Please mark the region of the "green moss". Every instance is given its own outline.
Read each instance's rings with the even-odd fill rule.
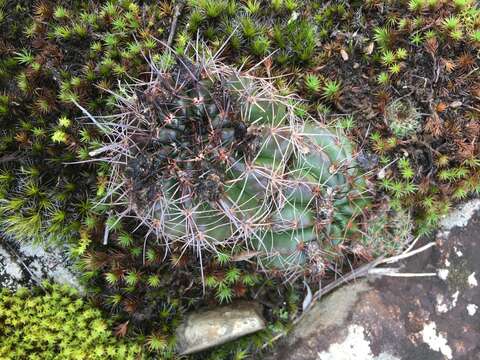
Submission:
[[[35,292],[24,289],[18,290],[15,294],[3,289],[0,293],[0,357],[5,360],[16,359],[40,359],[44,360],[53,359],[137,359],[142,358],[143,351],[141,346],[133,341],[126,341],[117,339],[110,330],[111,322],[103,317],[100,311],[78,296],[77,292],[72,288],[44,283],[43,289]]]

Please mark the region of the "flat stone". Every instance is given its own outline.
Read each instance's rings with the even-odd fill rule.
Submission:
[[[368,278],[346,285],[317,302],[295,328],[266,359],[271,360],[448,360],[480,360],[480,311],[476,311],[480,305],[480,260],[480,200],[474,200],[457,208],[445,219],[434,238],[424,239],[420,246],[434,240],[437,245],[400,263],[401,272],[416,273],[437,273],[439,276],[402,278],[394,277]]]
[[[177,342],[177,351],[183,355],[195,353],[236,339],[242,336],[256,332],[264,329],[266,325],[261,313],[260,307],[257,303],[249,302],[236,302],[234,304],[200,312],[194,312],[186,315],[183,324],[176,330]]]

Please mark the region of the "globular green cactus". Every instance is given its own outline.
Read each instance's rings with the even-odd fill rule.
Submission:
[[[388,105],[385,110],[385,121],[388,126],[394,135],[401,139],[404,139],[413,135],[421,129],[421,116],[417,110],[409,101],[401,100],[397,100]]]
[[[180,56],[172,68],[159,68],[153,63],[150,80],[124,86],[122,92],[117,94],[120,110],[113,118],[94,117],[83,110],[105,133],[108,140],[103,147],[92,152],[111,162],[113,169],[106,200],[111,196],[116,204],[124,205],[118,210],[119,216],[133,216],[150,228],[148,232],[164,240],[168,245],[180,243],[196,250],[198,254],[205,250],[215,252],[218,247],[233,246],[240,242],[249,248],[262,253],[262,264],[281,269],[301,266],[305,261],[306,248],[311,241],[318,241],[324,253],[334,253],[334,248],[352,233],[357,218],[368,201],[364,193],[364,182],[355,167],[352,145],[342,133],[324,127],[310,119],[304,120],[295,115],[295,98],[280,96],[270,81],[243,74],[210,58],[191,60]]]

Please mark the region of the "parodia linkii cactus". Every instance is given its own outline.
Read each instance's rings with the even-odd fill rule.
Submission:
[[[325,255],[346,238],[361,213],[366,199],[361,193],[363,182],[354,166],[351,145],[344,135],[327,129],[311,121],[304,121],[294,114],[293,98],[281,97],[269,81],[243,74],[212,59],[192,60],[178,57],[176,64],[157,68],[153,63],[150,81],[126,85],[117,95],[120,112],[112,117],[89,117],[105,132],[108,143],[91,153],[111,162],[113,170],[108,196],[115,198],[115,203],[123,206],[120,216],[134,216],[149,228],[149,235],[156,235],[168,245],[188,245],[199,253],[204,250],[215,251],[217,247],[233,246],[241,241],[248,248],[262,252],[264,264],[284,268],[303,264],[309,243],[317,239],[316,249]]]

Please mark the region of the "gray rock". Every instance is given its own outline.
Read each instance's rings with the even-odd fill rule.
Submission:
[[[48,279],[59,284],[65,284],[73,287],[82,292],[82,288],[77,278],[75,273],[72,269],[72,265],[65,251],[63,252],[57,248],[46,248],[42,246],[25,244],[23,244],[17,249],[24,262],[28,264],[28,268],[32,275],[38,279]]]
[[[438,245],[403,261],[401,272],[418,273],[438,273],[437,277],[415,278],[393,278],[389,277],[365,279],[344,286],[317,302],[297,326],[266,359],[271,360],[448,360],[480,360],[480,288],[478,284],[480,275],[480,200],[474,200],[453,211],[443,222],[434,239],[424,239],[423,244],[435,240]]]
[[[182,324],[177,330],[177,351],[181,354],[190,354],[223,344],[227,342],[248,334],[265,329],[265,322],[260,314],[261,312],[258,304],[251,302],[238,302],[231,305],[201,312],[189,313]]]
[[[26,278],[23,271],[21,266],[17,262],[10,254],[0,242],[0,288],[6,288],[11,290],[15,290],[21,285],[25,284]]]
[[[15,243],[6,239],[1,239],[0,246],[0,288],[7,288],[14,290],[21,286],[29,286],[38,285],[44,280],[49,280],[61,284],[66,284],[75,287],[82,292],[82,288],[66,252],[56,248],[52,249],[48,249],[41,246]]]

